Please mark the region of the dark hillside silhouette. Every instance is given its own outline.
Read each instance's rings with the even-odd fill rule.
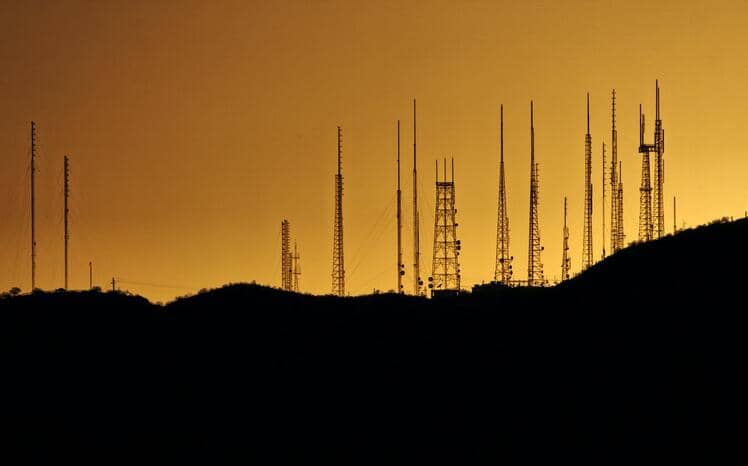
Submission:
[[[252,464],[460,464],[565,463],[568,459],[599,464],[635,464],[644,460],[722,464],[737,453],[745,461],[744,445],[748,429],[748,387],[744,376],[748,354],[748,320],[745,309],[748,220],[710,225],[626,249],[554,289],[510,289],[492,285],[476,287],[473,293],[432,300],[387,294],[352,298],[300,295],[253,285],[232,285],[160,306],[120,293],[79,292],[24,295],[0,299],[0,341],[3,349],[4,423],[12,433],[3,440],[26,454],[76,458],[78,464],[136,463],[178,459],[207,465],[225,462]]]

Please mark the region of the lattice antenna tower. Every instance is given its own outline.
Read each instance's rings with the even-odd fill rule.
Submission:
[[[656,112],[654,142],[655,163],[654,178],[653,200],[654,230],[654,237],[659,238],[663,236],[665,232],[664,192],[664,179],[665,175],[664,156],[664,132],[660,112],[660,91],[658,81],[656,81]]]
[[[589,104],[589,92],[587,95],[587,131],[585,137],[585,180],[584,225],[583,248],[583,269],[590,267],[593,263],[593,227],[592,223],[593,203],[593,198],[591,177],[592,163],[592,147],[590,131]]]
[[[337,173],[335,176],[335,207],[334,230],[333,260],[332,271],[332,294],[339,296],[345,296],[345,290],[344,252],[343,243],[343,195],[342,154],[342,131],[340,125],[337,128]]]
[[[294,242],[294,250],[292,258],[292,268],[293,284],[292,288],[296,293],[300,292],[300,278],[301,274],[300,259],[296,242]]]
[[[567,199],[568,198],[564,197],[564,218],[563,235],[562,252],[561,275],[561,281],[568,280],[570,277],[570,267],[571,259],[569,253],[569,230],[567,224]]]
[[[602,258],[603,260],[606,256],[605,240],[606,236],[606,216],[605,207],[606,203],[607,181],[608,180],[607,173],[608,171],[606,157],[606,147],[604,141],[602,144],[602,202],[601,206],[602,208],[602,233],[601,237],[602,251]]]
[[[290,248],[290,224],[288,220],[284,219],[281,224],[281,287],[283,290],[290,291],[292,290],[292,254]]]
[[[611,197],[611,223],[610,227],[611,243],[611,253],[615,253],[624,246],[620,240],[622,236],[619,230],[623,228],[623,219],[618,215],[622,209],[622,200],[619,196],[619,165],[617,153],[617,142],[616,113],[616,92],[614,88],[612,91],[612,119],[611,142],[611,164],[610,175]]]
[[[623,205],[623,193],[622,168],[622,163],[623,162],[619,161],[618,181],[617,196],[617,216],[619,220],[619,224],[617,230],[617,244],[619,245],[619,249],[623,248],[625,237],[624,229],[624,225],[622,219],[624,218],[623,213],[624,212]]]
[[[543,249],[541,245],[538,213],[539,193],[539,180],[538,165],[535,161],[534,144],[534,122],[533,103],[531,100],[530,105],[530,186],[529,226],[528,265],[528,286],[539,286],[544,284],[543,268],[541,258],[541,253]]]
[[[652,189],[650,181],[650,153],[653,147],[645,144],[644,145],[645,122],[645,116],[642,112],[642,107],[640,104],[640,137],[639,152],[642,156],[642,166],[640,190],[639,229],[639,241],[650,241],[653,237],[652,206]]]
[[[444,161],[443,181],[439,180],[438,160],[436,163],[436,191],[434,237],[432,269],[432,274],[429,278],[429,287],[432,291],[432,296],[441,291],[460,291],[460,278],[459,257],[461,246],[457,234],[457,229],[455,199],[454,163],[452,158],[451,165],[451,179],[447,181],[446,162],[446,157]]]
[[[499,178],[498,201],[497,232],[495,267],[494,280],[509,286],[512,275],[512,258],[509,253],[509,244],[510,242],[508,213],[506,201],[505,169],[504,162],[503,130],[503,104],[500,108],[500,157]]]

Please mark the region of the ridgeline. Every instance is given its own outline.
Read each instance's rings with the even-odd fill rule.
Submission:
[[[507,288],[495,285],[476,286],[472,293],[432,300],[387,294],[347,298],[293,294],[254,285],[231,285],[159,306],[139,297],[110,292],[43,292],[0,299],[0,341],[2,346],[5,442],[31,461],[49,456],[82,464],[138,463],[180,460],[200,464],[234,463],[257,464],[423,464],[530,463],[572,460],[602,464],[685,461],[712,464],[744,462],[748,413],[746,283],[748,220],[709,225],[624,249],[571,280],[551,288]]]

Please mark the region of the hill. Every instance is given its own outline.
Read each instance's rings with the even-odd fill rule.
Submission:
[[[48,454],[85,464],[134,463],[178,460],[201,463],[340,464],[530,463],[571,460],[601,464],[649,461],[727,463],[743,451],[748,411],[744,366],[748,353],[744,292],[748,247],[748,220],[710,225],[623,250],[571,280],[553,288],[527,289],[481,286],[462,296],[430,300],[389,294],[349,298],[292,294],[252,285],[232,285],[157,307],[140,297],[98,292],[41,293],[0,299],[0,337],[3,358],[5,398],[3,422],[12,433],[3,440],[33,460]]]

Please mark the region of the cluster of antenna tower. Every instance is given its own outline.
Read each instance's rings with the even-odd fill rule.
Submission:
[[[456,203],[453,158],[451,162],[451,176],[448,180],[446,157],[443,162],[443,175],[440,180],[438,160],[436,164],[435,205],[432,268],[426,288],[421,276],[420,255],[416,129],[416,103],[413,99],[413,295],[424,295],[427,288],[435,295],[441,293],[453,294],[461,291],[461,273],[459,259],[462,244],[457,236]],[[543,286],[548,283],[543,270],[539,215],[539,165],[535,158],[534,106],[530,101],[530,167],[528,269],[526,281],[513,279],[512,258],[510,254],[510,234],[504,161],[503,104],[500,108],[500,153],[498,195],[498,209],[494,281],[509,285]],[[640,104],[638,152],[642,155],[638,241],[648,241],[665,235],[664,194],[664,132],[660,111],[660,87],[656,81],[655,119],[653,143],[645,143],[645,117]],[[613,89],[611,97],[611,160],[608,166],[606,156],[606,144],[602,142],[602,227],[603,239],[602,258],[606,257],[605,241],[607,192],[610,192],[610,252],[615,253],[624,247],[622,162],[618,159],[618,136],[616,126],[616,93]],[[342,128],[337,126],[337,172],[335,176],[335,205],[332,277],[332,293],[339,296],[345,296],[343,225]],[[590,132],[589,94],[587,94],[587,129],[584,139],[584,219],[582,271],[593,265],[593,231],[592,138]],[[284,290],[299,291],[300,267],[297,247],[290,248],[290,222],[282,220],[281,283]],[[31,189],[31,288],[36,289],[36,264],[35,165],[37,154],[37,124],[32,120],[30,173]],[[402,251],[402,203],[400,169],[400,123],[398,119],[397,127],[397,293],[404,293],[403,278],[406,274]],[[68,288],[69,199],[70,161],[66,154],[63,159],[64,181],[64,286]],[[569,233],[567,223],[567,200],[565,196],[561,280],[571,277],[571,259],[569,253]],[[673,198],[673,232],[677,229],[675,221],[675,198]],[[89,286],[92,286],[92,263],[89,261]],[[650,157],[654,154],[654,168]]]
[[[512,279],[511,259],[509,252],[509,221],[507,213],[503,144],[503,105],[501,111],[499,189],[496,258],[494,280],[507,285],[525,284],[529,286],[542,286],[548,282],[544,277],[540,255],[543,249],[541,244],[538,217],[539,183],[539,167],[535,160],[534,141],[533,106],[530,102],[530,192],[528,270],[527,282]],[[645,119],[640,107],[640,141],[638,151],[642,156],[642,173],[640,194],[639,241],[647,241],[661,237],[665,234],[664,221],[664,132],[660,115],[660,102],[659,83],[656,81],[656,118],[653,144],[644,144]],[[606,144],[602,143],[603,186],[602,190],[602,233],[603,239],[602,258],[606,257],[605,241],[606,217],[605,211],[607,192],[610,191],[610,249],[613,254],[623,248],[625,236],[624,227],[622,165],[618,157],[618,135],[616,127],[616,93],[613,89],[611,96],[611,163],[607,165]],[[587,96],[587,129],[584,139],[584,222],[582,260],[582,271],[594,265],[593,250],[593,226],[592,143],[590,124],[589,93]],[[567,224],[567,197],[564,201],[564,218],[561,269],[561,281],[571,278],[571,259],[569,253],[569,232]],[[650,181],[650,153],[655,154],[654,188]],[[676,231],[675,218],[675,198],[673,198],[674,232]]]
[[[38,138],[36,122],[31,120],[30,125],[30,178],[31,200],[30,211],[31,209],[31,290],[37,289],[36,283],[37,257],[36,248],[37,244],[36,239],[36,190],[35,181]],[[68,155],[64,155],[63,160],[63,195],[64,199],[63,210],[64,232],[64,289],[68,290],[69,282],[69,213],[70,177],[70,160]],[[92,287],[92,263],[89,261],[89,287]]]
[[[510,234],[504,159],[503,105],[500,106],[500,153],[498,191],[498,212],[495,257],[494,281],[507,285],[545,286],[548,282],[543,269],[539,211],[539,165],[535,157],[534,103],[530,101],[530,168],[528,265],[526,281],[513,279],[512,258],[510,251]],[[451,162],[451,176],[447,178],[447,162],[444,158],[441,179],[438,160],[436,166],[434,233],[432,271],[428,279],[428,288],[432,294],[457,294],[461,289],[461,274],[459,262],[461,243],[457,236],[456,203],[453,158]],[[644,144],[644,116],[640,109],[640,142],[638,151],[642,156],[642,174],[640,195],[639,241],[647,241],[664,235],[664,210],[663,195],[664,173],[664,132],[660,115],[659,83],[656,83],[656,118],[653,144]],[[624,229],[622,164],[618,157],[618,135],[616,125],[616,89],[611,92],[611,136],[610,143],[611,159],[608,165],[605,142],[602,143],[602,258],[606,257],[606,211],[608,192],[610,195],[610,252],[615,253],[624,247],[625,234]],[[345,296],[345,275],[343,249],[343,217],[342,130],[337,127],[337,172],[335,176],[335,206],[332,279],[332,294]],[[594,264],[593,233],[592,137],[590,131],[590,117],[589,94],[587,94],[587,128],[584,139],[584,225],[581,269],[585,270]],[[420,268],[420,254],[416,128],[416,103],[413,99],[413,264],[412,293],[417,296],[426,294]],[[295,249],[291,253],[289,224],[285,219],[282,224],[282,289],[298,291],[298,255]],[[405,293],[403,278],[406,274],[406,266],[403,260],[402,213],[402,198],[400,168],[400,120],[397,124],[397,293]],[[564,196],[564,216],[561,273],[561,281],[571,278],[571,262],[567,221],[568,203]],[[655,154],[654,187],[650,184],[650,153]]]

